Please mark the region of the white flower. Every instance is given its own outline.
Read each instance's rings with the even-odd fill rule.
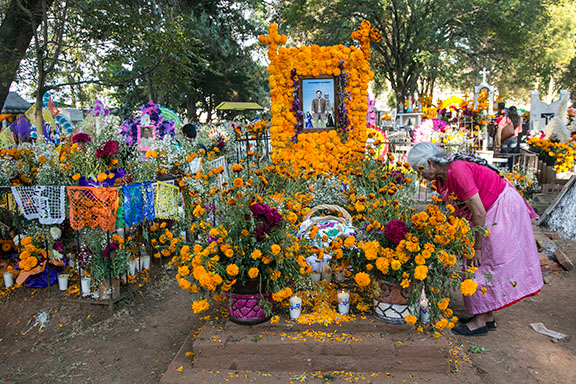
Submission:
[[[50,229],[50,233],[52,237],[54,240],[58,240],[61,236],[62,235],[62,231],[57,227],[51,227]]]

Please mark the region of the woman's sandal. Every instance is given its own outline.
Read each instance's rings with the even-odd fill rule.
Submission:
[[[496,320],[492,320],[494,321],[487,321],[486,323],[486,327],[489,329],[487,330],[493,331],[497,329]],[[459,318],[459,320],[458,321],[463,324],[466,324],[473,320],[474,317],[462,317],[464,318]]]
[[[467,336],[477,336],[486,335],[488,334],[488,330],[487,326],[482,327],[472,330],[470,330],[466,324],[462,324],[462,325],[457,326],[452,329],[453,333],[460,335]]]

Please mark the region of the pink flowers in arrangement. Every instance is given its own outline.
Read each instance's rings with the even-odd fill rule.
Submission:
[[[413,139],[415,143],[426,142],[432,141],[431,140],[434,132],[440,132],[444,133],[449,126],[447,122],[443,120],[439,119],[426,119],[420,123],[414,132]]]

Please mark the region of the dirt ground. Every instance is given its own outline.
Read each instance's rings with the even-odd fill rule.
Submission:
[[[128,297],[120,302],[113,314],[106,306],[72,302],[54,286],[49,290],[18,289],[0,300],[0,381],[16,383],[158,383],[187,336],[201,327],[202,322],[192,313],[189,294],[180,289],[172,276],[175,272],[166,270],[159,265],[154,265],[151,280],[141,286],[134,284],[122,288]],[[576,305],[576,272],[545,272],[546,283],[541,293],[497,314],[498,330],[486,336],[470,338],[447,336],[470,360],[460,358],[464,373],[453,373],[443,379],[442,383],[463,382],[506,383],[576,383]],[[300,382],[302,377],[309,383],[342,382],[335,375],[309,374],[304,376],[287,376],[271,377],[269,382]],[[530,323],[543,322],[547,328],[573,336],[569,341],[559,341],[537,333],[530,328]],[[562,250],[576,260],[576,243],[556,240]],[[43,331],[33,324],[40,311],[50,315]],[[228,382],[228,375],[213,373],[208,383]],[[388,378],[374,378],[368,375],[359,382],[397,382]],[[463,310],[462,302],[455,296],[455,312]],[[432,378],[424,379],[417,382],[441,382]]]

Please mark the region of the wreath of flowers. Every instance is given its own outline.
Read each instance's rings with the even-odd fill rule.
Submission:
[[[368,85],[373,76],[369,66],[370,50],[370,41],[378,41],[379,32],[371,28],[370,22],[365,20],[358,31],[352,32],[352,38],[359,42],[360,48],[341,45],[333,46],[303,46],[296,48],[279,47],[287,41],[286,35],[278,35],[278,25],[270,24],[268,36],[260,36],[259,41],[267,45],[270,64],[268,68],[272,102],[271,141],[273,148],[272,158],[275,162],[290,164],[292,169],[314,170],[320,172],[338,173],[352,163],[361,159],[365,152]],[[340,99],[338,129],[304,134],[301,103],[299,99],[299,77],[308,76],[318,76],[322,74],[336,77]]]
[[[162,140],[167,135],[174,136],[174,120],[165,120],[160,109],[158,104],[154,104],[151,100],[139,108],[141,111],[141,115],[133,119],[126,119],[120,129],[119,134],[127,145],[137,145],[137,127],[140,126],[142,117],[147,113],[150,117],[150,124],[154,126],[155,134],[157,139]]]

